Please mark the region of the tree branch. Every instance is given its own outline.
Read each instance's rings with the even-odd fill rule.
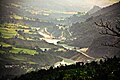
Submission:
[[[104,24],[102,18],[99,24],[96,22],[94,23],[98,26],[103,28],[105,29],[100,32],[99,33],[103,35],[107,35],[111,36],[118,37],[119,40],[116,42],[112,44],[106,43],[105,43],[101,45],[114,47],[120,48],[118,45],[120,42],[120,22],[118,22],[119,26],[117,25],[116,24],[115,28],[111,27],[111,23],[109,22],[105,22]]]
[[[106,22],[104,25],[102,18],[100,23],[101,24],[99,24],[95,22],[96,25],[105,29],[105,32],[103,31],[99,34],[108,35],[120,37],[120,29],[116,24],[116,28],[115,26],[116,29],[112,28],[110,22]],[[108,33],[108,31],[109,31],[109,32]]]

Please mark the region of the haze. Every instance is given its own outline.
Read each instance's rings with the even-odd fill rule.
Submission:
[[[27,1],[28,6],[29,5],[33,5],[38,7],[43,8],[54,10],[65,11],[81,11],[85,12],[91,9],[94,5],[102,7],[105,7],[109,5],[117,2],[120,1],[120,0],[31,0]]]

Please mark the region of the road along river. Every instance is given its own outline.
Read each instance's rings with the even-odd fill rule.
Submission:
[[[50,38],[52,37],[42,32],[38,31],[38,33],[44,37],[44,38],[41,39],[47,42],[47,43],[51,43],[58,46],[62,47],[68,50],[74,50],[78,52],[80,54],[86,57],[87,59],[88,57],[88,61],[93,60],[94,60],[96,59],[88,55],[79,49],[78,47],[70,46],[66,44],[60,44],[59,42],[59,44],[57,43],[63,39],[58,39]],[[63,64],[68,64],[68,65],[72,63],[74,64],[76,62],[70,59],[67,59],[62,57],[63,61],[59,62],[58,62],[54,65]]]

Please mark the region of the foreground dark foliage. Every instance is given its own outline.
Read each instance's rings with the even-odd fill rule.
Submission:
[[[98,62],[92,61],[94,62],[88,63],[87,63],[84,65],[80,63],[77,63],[73,65],[57,67],[58,68],[53,69],[53,67],[52,67],[48,70],[39,70],[38,72],[34,72],[28,73],[24,75],[23,75],[18,78],[17,77],[14,79],[12,80],[120,80],[120,58],[116,57],[112,58],[108,58],[103,61],[101,60]]]

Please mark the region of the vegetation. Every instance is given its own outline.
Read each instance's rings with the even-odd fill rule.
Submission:
[[[10,16],[11,18],[18,19],[18,20],[23,19],[21,16],[15,15]]]
[[[10,50],[10,52],[15,53],[28,54],[33,55],[39,53],[34,50],[27,49],[23,48],[12,48],[14,49]]]
[[[29,27],[18,24],[8,23],[3,23],[5,24],[0,24],[1,28],[0,26],[0,37],[6,39],[15,38],[16,35],[19,35],[18,37],[17,38],[23,39],[23,36],[22,36],[18,34],[16,30],[19,29],[25,29]],[[11,51],[10,49],[9,52],[16,53],[28,54],[33,55],[38,53],[34,50],[27,49],[23,48],[20,48],[12,47]],[[2,38],[0,44],[2,47],[1,46],[2,49],[0,51],[2,53],[4,53],[8,50],[5,50],[9,48],[7,47],[13,46],[14,46],[14,45],[4,42]],[[29,30],[24,30],[24,32],[29,33]]]
[[[10,46],[12,45],[2,42],[0,42],[0,45],[2,45],[6,47]]]
[[[13,37],[18,33],[13,29],[1,28],[0,29],[1,34],[2,33],[4,38],[11,38]]]
[[[44,70],[44,69],[37,71],[39,72],[34,72],[28,73],[17,78],[17,77],[12,80],[120,80],[120,75],[119,77],[120,69],[120,62],[119,64],[120,60],[120,57],[114,57],[112,58],[107,58],[103,61],[104,60],[100,60],[99,62],[94,61],[90,63],[83,64],[82,62],[76,63],[77,64],[67,66],[66,64],[66,66],[62,66],[55,68],[52,67],[48,70]]]
[[[23,39],[23,37],[22,36],[18,34],[16,30],[19,29],[17,30],[21,29],[19,30],[29,28],[28,26],[24,26],[20,24],[8,23],[2,23],[4,24],[0,24],[1,28],[0,26],[0,31],[2,35],[3,38],[12,38],[16,36],[17,35],[19,35],[18,38]],[[29,33],[29,30],[23,30],[27,33]]]

